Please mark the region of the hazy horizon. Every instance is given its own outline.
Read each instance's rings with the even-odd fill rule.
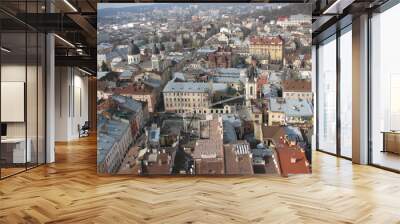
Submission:
[[[152,4],[156,4],[154,3],[98,3],[98,9],[116,8],[122,8],[127,7],[140,6]]]

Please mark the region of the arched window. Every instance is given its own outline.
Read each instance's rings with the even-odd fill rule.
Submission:
[[[253,86],[250,86],[250,95],[253,95]]]

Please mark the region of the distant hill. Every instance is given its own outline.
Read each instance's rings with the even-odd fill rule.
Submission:
[[[167,3],[150,3],[146,4],[142,3],[138,3],[140,5],[133,5],[136,3],[132,3],[133,6],[124,7],[118,8],[104,8],[98,10],[98,18],[109,16],[114,16],[120,13],[129,12],[133,12],[133,13],[150,11],[156,9],[166,9],[171,7],[175,7],[180,5],[183,7],[187,7],[194,4],[192,3],[173,3],[175,4]],[[307,14],[311,15],[312,9],[311,4],[297,3],[289,4],[285,3],[265,3],[273,6],[277,6],[280,4],[282,7],[278,9],[274,7],[269,10],[260,11],[255,13],[253,16],[257,15],[261,15],[273,17],[280,16],[288,16],[296,14]],[[218,5],[218,7],[225,7],[231,6],[234,4],[240,4],[243,6],[258,5],[265,4],[263,3],[207,3],[197,3],[201,8],[208,7],[212,8],[213,6]],[[303,7],[298,7],[298,4],[303,4]]]
[[[107,8],[99,9],[98,12],[98,17],[111,16],[113,16],[120,12],[140,12],[157,9],[172,7],[168,4],[151,4],[153,3],[146,4],[142,4],[141,2],[140,6],[132,6],[117,8]],[[136,3],[131,3],[134,4]]]

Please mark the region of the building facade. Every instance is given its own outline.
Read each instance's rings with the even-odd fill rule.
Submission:
[[[113,93],[119,95],[131,97],[133,99],[147,103],[148,111],[151,113],[155,111],[155,107],[157,100],[157,93],[155,89],[144,84],[138,83],[134,83],[136,84],[132,84],[125,87],[118,87],[114,89],[113,88]]]
[[[272,62],[274,62],[281,63],[283,59],[283,49],[284,43],[283,39],[279,36],[275,36],[271,37],[267,36],[252,36],[251,38],[250,36],[249,51],[250,55],[256,56],[257,58],[262,59],[267,59]]]
[[[290,124],[293,125],[311,123],[313,116],[313,108],[310,102],[306,100],[301,101],[294,99],[271,98],[269,103],[268,122],[268,126],[279,125],[286,125]]]
[[[106,118],[102,119],[99,119],[98,142],[98,153],[97,158],[98,166],[98,172],[103,173],[113,173],[117,172],[133,139],[132,138],[131,130],[128,122],[119,121],[111,120]]]
[[[172,81],[168,82],[163,91],[164,107],[166,112],[180,113],[197,114],[229,114],[234,112],[234,106],[228,105],[224,105],[221,107],[214,107],[212,101],[213,91],[214,85],[222,86],[226,86],[225,84],[184,82],[176,82]]]
[[[307,100],[311,102],[313,99],[313,97],[311,81],[303,80],[284,80],[282,84],[282,94],[283,98],[288,99]]]
[[[210,95],[208,85],[207,83],[176,82],[170,81],[166,86],[163,91],[165,111],[169,112],[182,113],[191,113],[194,111],[200,111],[206,113],[210,105]]]
[[[219,49],[215,52],[208,54],[208,67],[211,68],[228,68],[232,67],[232,50],[228,47],[224,47],[226,48],[217,48]]]

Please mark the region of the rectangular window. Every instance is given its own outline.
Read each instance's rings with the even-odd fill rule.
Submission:
[[[370,83],[371,87],[370,109],[371,123],[370,127],[372,146],[371,157],[372,163],[381,166],[396,170],[400,170],[400,101],[400,73],[399,58],[400,46],[399,44],[400,34],[397,28],[400,20],[400,3],[379,14],[374,14],[371,20],[371,69],[372,67]]]
[[[317,73],[318,79],[318,134],[317,132],[318,140],[318,149],[332,153],[336,153],[336,136],[337,131],[336,124],[336,76],[336,36],[334,35],[318,47],[318,69]]]
[[[340,155],[350,158],[352,157],[352,35],[351,26],[341,32],[340,41],[340,104]]]

